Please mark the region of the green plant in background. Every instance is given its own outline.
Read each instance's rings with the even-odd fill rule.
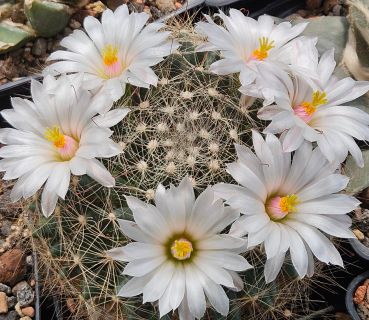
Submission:
[[[32,38],[40,36],[43,37],[52,37],[62,30],[67,26],[72,15],[79,9],[89,3],[85,0],[74,1],[76,0],[64,1],[34,0],[26,0],[24,3],[24,11],[28,24],[14,23],[9,19],[5,19],[0,14],[0,54],[17,49],[23,45]],[[5,4],[0,3],[1,7],[0,11],[5,12],[13,10],[13,4],[8,0]]]
[[[65,28],[69,21],[70,17],[73,12],[72,8],[65,4],[61,3],[48,1],[30,0],[26,0],[24,4],[25,13],[28,20],[33,28],[39,36],[50,37],[61,31]]]
[[[348,19],[350,26],[348,30],[348,38],[344,53],[343,60],[349,71],[357,80],[369,80],[369,64],[368,60],[369,56],[369,41],[368,30],[369,8],[369,2],[365,0],[354,0],[350,1],[350,5]]]
[[[109,170],[116,179],[116,186],[111,189],[104,188],[86,176],[73,178],[72,186],[64,202],[60,203],[52,217],[42,218],[37,198],[32,204],[32,210],[38,213],[32,232],[33,244],[39,254],[41,269],[45,276],[44,288],[60,295],[75,319],[157,319],[157,306],[149,304],[142,305],[142,297],[126,299],[117,297],[117,290],[129,279],[122,275],[123,264],[112,260],[105,252],[110,249],[124,245],[128,241],[119,229],[118,218],[133,220],[125,201],[124,195],[134,195],[146,201],[152,201],[158,182],[168,185],[179,181],[188,174],[199,193],[208,185],[230,181],[231,177],[225,172],[225,164],[235,160],[234,142],[251,145],[251,128],[261,127],[261,123],[256,122],[255,112],[260,101],[248,108],[240,102],[239,84],[237,78],[212,75],[206,70],[217,56],[213,54],[195,53],[193,45],[197,40],[190,25],[179,24],[173,31],[182,44],[181,52],[174,53],[155,68],[161,82],[156,88],[144,89],[128,87],[125,95],[117,105],[132,106],[132,110],[123,123],[116,126],[113,139],[120,142],[123,149],[122,154],[105,162]],[[247,259],[255,268],[241,275],[245,284],[244,291],[230,294],[231,308],[227,319],[283,319],[287,317],[295,318],[309,312],[309,295],[311,285],[319,275],[320,266],[317,262],[314,278],[299,280],[292,266],[287,262],[277,280],[269,285],[265,283],[263,273],[264,253],[262,247],[247,254]],[[222,317],[213,310],[208,310],[205,319],[221,319]],[[177,319],[175,314],[164,319]]]
[[[34,31],[28,27],[18,23],[14,23],[10,21],[0,22],[0,53],[4,53],[18,48],[31,39],[35,36]]]

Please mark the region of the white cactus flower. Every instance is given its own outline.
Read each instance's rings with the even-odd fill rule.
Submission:
[[[218,15],[223,21],[225,28],[216,24],[209,16],[205,15],[207,22],[200,22],[196,24],[196,32],[207,37],[207,42],[198,47],[198,51],[213,51],[220,50],[223,59],[213,63],[210,67],[210,71],[217,74],[224,75],[235,73],[240,73],[240,82],[245,86],[252,84],[255,80],[259,72],[257,67],[261,64],[271,64],[277,66],[282,70],[287,67],[284,55],[284,46],[301,33],[307,25],[307,23],[300,23],[293,27],[289,22],[275,23],[272,17],[265,15],[260,16],[257,20],[246,16],[239,10],[231,9],[227,17],[221,10]]]
[[[63,39],[60,44],[67,49],[54,52],[50,55],[49,60],[61,60],[50,65],[44,72],[49,73],[85,73],[85,88],[89,90],[102,87],[103,91],[108,94],[115,102],[124,94],[126,82],[141,87],[147,87],[157,84],[158,78],[151,68],[162,60],[179,46],[175,41],[169,39],[170,32],[158,32],[165,25],[161,23],[150,23],[145,27],[150,15],[144,13],[129,13],[127,5],[122,5],[112,12],[109,8],[102,13],[101,23],[95,18],[90,16],[86,17],[83,24],[86,33],[80,30],[76,30],[70,35]]]
[[[120,153],[121,147],[109,138],[113,132],[108,128],[118,123],[130,110],[126,108],[112,110],[103,115],[96,115],[101,111],[106,109],[106,97],[102,95],[94,96],[76,84],[72,84],[67,77],[61,77],[57,80],[48,75],[42,84],[33,80],[31,84],[31,91],[33,102],[25,99],[17,98],[12,99],[13,109],[5,109],[0,113],[13,128],[0,129],[0,142],[7,145],[0,149],[0,171],[5,171],[3,179],[18,179],[11,192],[11,200],[16,201],[22,197],[27,198],[33,195],[45,184],[41,199],[42,211],[45,216],[52,215],[59,197],[64,199],[70,183],[70,174],[79,175],[86,174],[105,186],[111,187],[115,184],[115,180],[103,165],[96,158],[113,156]]]
[[[248,262],[239,254],[245,251],[247,244],[246,240],[220,232],[239,217],[238,211],[225,206],[221,199],[215,199],[211,188],[206,189],[196,200],[190,178],[184,178],[177,188],[171,185],[170,189],[166,189],[161,185],[157,188],[155,196],[155,206],[141,201],[134,197],[127,197],[127,204],[132,211],[135,222],[124,220],[118,220],[124,234],[136,241],[122,247],[111,250],[107,253],[115,259],[129,262],[122,273],[133,277],[119,291],[118,296],[131,297],[143,293],[143,302],[150,302],[159,301],[160,317],[178,308],[180,320],[200,318],[204,315],[206,308],[206,298],[213,307],[224,316],[229,312],[229,300],[222,286],[240,290],[243,284],[241,279],[236,272],[251,268]]]
[[[338,193],[346,187],[349,179],[345,176],[336,173],[336,167],[329,163],[318,148],[313,150],[311,143],[304,142],[300,148],[296,150],[292,161],[290,152],[283,152],[281,142],[272,134],[267,135],[265,141],[260,134],[254,131],[253,138],[255,154],[245,146],[237,145],[238,161],[228,165],[228,171],[240,185],[226,184],[222,183],[214,186],[215,194],[224,199],[231,208],[238,210],[244,215],[231,226],[230,235],[239,236],[248,235],[248,246],[252,247],[264,243],[267,259],[264,272],[267,283],[273,281],[278,274],[285,259],[285,255],[289,251],[293,265],[301,278],[306,275],[311,276],[314,272],[314,262],[313,255],[322,262],[343,266],[342,258],[333,244],[323,233],[341,238],[355,238],[354,234],[350,231],[351,218],[345,214],[353,210],[359,205],[359,201],[353,197]]]

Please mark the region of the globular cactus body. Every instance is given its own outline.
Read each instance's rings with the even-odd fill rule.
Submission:
[[[123,264],[113,260],[105,252],[110,249],[126,244],[128,240],[120,231],[117,218],[132,220],[132,214],[126,204],[125,195],[134,195],[146,201],[152,201],[158,184],[177,184],[186,174],[191,178],[196,190],[200,192],[213,183],[230,181],[231,177],[226,173],[226,164],[236,160],[234,143],[251,144],[251,128],[262,127],[255,117],[257,102],[248,108],[241,104],[237,77],[211,75],[207,68],[214,60],[215,54],[195,53],[194,44],[197,40],[192,29],[180,25],[176,31],[183,45],[180,52],[174,53],[156,67],[155,73],[159,75],[159,83],[156,88],[140,89],[128,86],[125,95],[119,103],[133,108],[130,114],[114,128],[113,140],[121,142],[123,153],[105,163],[116,180],[116,186],[108,190],[87,177],[73,178],[72,185],[65,201],[61,203],[52,217],[36,221],[33,230],[34,245],[38,248],[41,263],[48,272],[44,287],[58,291],[66,298],[66,302],[75,319],[130,319],[157,319],[157,306],[149,304],[142,305],[142,298],[122,299],[117,296],[117,291],[130,278],[122,275]],[[255,250],[246,257],[256,269],[243,273],[245,288],[239,293],[229,293],[231,298],[231,309],[227,319],[285,319],[287,310],[293,316],[309,312],[306,302],[309,291],[310,278],[301,282],[287,262],[281,275],[273,284],[265,284],[262,270],[265,260],[262,250]],[[205,319],[223,319],[211,308],[206,314]],[[164,319],[179,319],[175,315],[167,315]],[[38,211],[38,201],[34,210]]]

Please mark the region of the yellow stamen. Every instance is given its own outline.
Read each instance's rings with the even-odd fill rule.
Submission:
[[[286,213],[296,212],[296,204],[297,206],[300,202],[295,194],[291,194],[281,198],[279,204],[281,211],[282,211]]]
[[[106,45],[102,52],[103,61],[106,66],[110,66],[114,64],[118,61],[118,48],[115,47],[111,45]]]
[[[191,254],[193,250],[193,246],[192,246],[191,242],[185,239],[178,239],[180,240],[175,240],[172,246],[171,247],[171,252],[173,257],[179,260],[184,260],[190,258]]]
[[[301,104],[303,108],[307,115],[308,114],[310,116],[316,112],[317,107],[312,104],[313,103],[308,102],[304,102]]]
[[[254,58],[258,59],[259,60],[263,60],[268,57],[268,51],[274,47],[274,41],[268,41],[270,40],[266,37],[263,37],[258,39],[259,41],[259,48],[254,50],[252,54]]]
[[[51,142],[53,142],[54,146],[58,148],[63,148],[65,145],[66,141],[65,136],[61,133],[59,127],[57,126],[55,126],[51,128],[46,128],[45,134],[44,135],[47,140]]]
[[[312,101],[310,102],[306,101],[301,104],[307,114],[311,116],[311,115],[315,113],[317,109],[317,107],[323,104],[327,103],[326,93],[324,91],[322,92],[318,91],[314,91],[312,95]]]
[[[312,95],[312,105],[316,106],[316,107],[323,104],[327,103],[326,93],[324,92],[325,91],[321,92],[317,90],[318,91],[314,91]]]

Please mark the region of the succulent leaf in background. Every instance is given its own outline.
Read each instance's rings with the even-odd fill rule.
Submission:
[[[54,35],[64,29],[68,23],[71,16],[73,12],[72,8],[67,5],[62,3],[44,0],[26,0],[24,3],[24,8],[27,18],[31,25],[38,35],[45,37],[50,37]]]
[[[358,80],[369,80],[369,35],[368,31],[369,23],[368,25],[369,17],[369,1],[365,0],[352,0],[350,2],[348,19],[350,26],[348,34],[348,39],[344,53],[343,62],[351,74]]]
[[[308,19],[309,23],[305,30],[303,31],[302,35],[312,37],[318,37],[317,48],[320,54],[321,54],[327,50],[334,48],[335,50],[335,60],[337,61],[337,65],[342,61],[343,55],[343,51],[346,45],[347,39],[347,34],[349,25],[346,17],[326,16],[321,16]]]
[[[348,194],[355,194],[363,190],[369,186],[369,174],[368,170],[369,162],[369,150],[365,150],[363,153],[364,167],[360,168],[356,166],[354,160],[351,156],[347,159],[343,169],[346,175],[350,177],[350,181],[345,190]]]
[[[11,50],[14,50],[20,47],[29,40],[35,36],[34,31],[28,27],[18,23],[14,23],[10,21],[4,21],[0,23],[0,54],[7,52]]]

